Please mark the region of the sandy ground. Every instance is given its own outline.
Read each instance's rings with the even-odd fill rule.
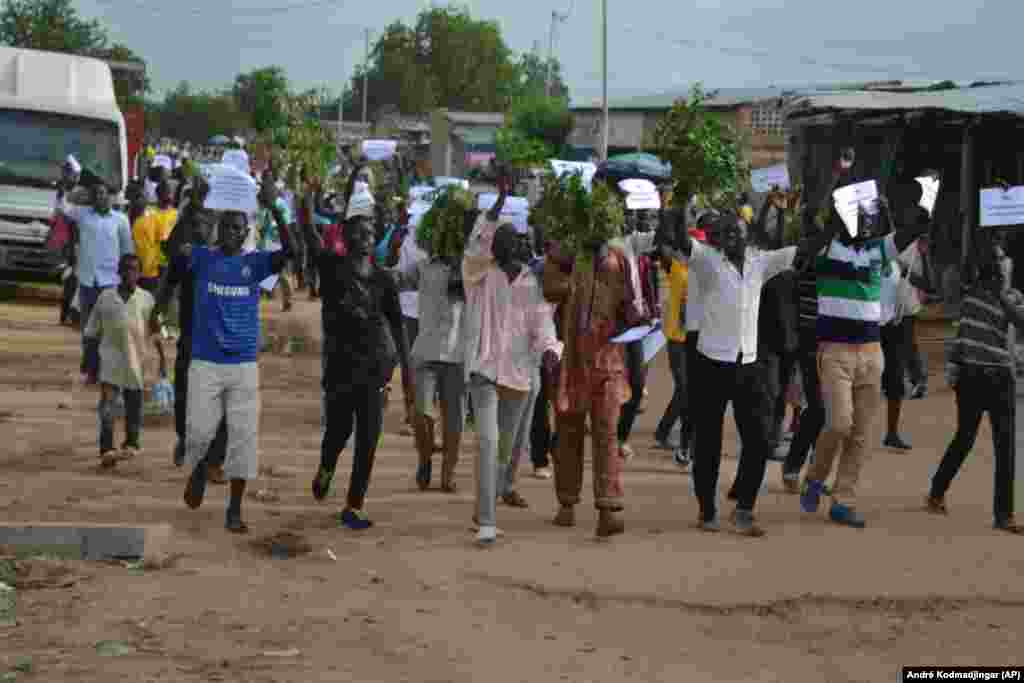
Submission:
[[[652,430],[672,388],[663,354],[652,373],[651,398],[632,439],[639,456],[628,467],[627,534],[608,543],[594,540],[594,510],[584,503],[576,530],[555,529],[548,522],[556,507],[551,483],[524,477],[521,486],[530,510],[498,509],[505,539],[488,551],[473,548],[470,530],[474,441],[465,444],[457,496],[415,491],[412,478],[415,459],[410,438],[400,435],[400,389],[394,392],[367,506],[377,526],[361,534],[336,528],[340,497],[318,506],[308,491],[318,457],[318,356],[263,355],[262,478],[250,490],[271,490],[276,502],[247,501],[251,538],[233,537],[223,530],[225,487],[211,487],[205,507],[192,512],[180,501],[185,473],[172,465],[173,430],[169,419],[146,420],[143,457],[107,472],[96,469],[96,392],[76,386],[77,335],[55,325],[55,308],[0,303],[0,512],[11,521],[167,522],[174,526],[171,566],[143,571],[119,565],[34,560],[22,564],[17,627],[0,629],[0,675],[18,666],[23,681],[296,681],[533,681],[891,681],[902,665],[1022,665],[1024,542],[991,530],[992,453],[988,426],[950,495],[951,517],[939,520],[920,510],[927,480],[955,426],[952,396],[936,375],[930,397],[905,405],[905,433],[916,446],[910,455],[878,449],[864,474],[862,505],[870,526],[860,531],[830,526],[823,517],[802,519],[795,498],[781,493],[779,464],[772,464],[757,512],[770,535],[758,540],[703,535],[688,528],[698,513],[688,479],[660,453],[649,450]],[[300,535],[312,551],[294,559],[272,559],[251,542],[285,530]],[[301,300],[287,327],[315,330],[317,309]],[[102,641],[118,641],[128,647],[122,657],[102,657],[96,647]],[[723,494],[736,468],[731,456],[723,466]],[[728,420],[726,452],[735,456],[735,438]]]

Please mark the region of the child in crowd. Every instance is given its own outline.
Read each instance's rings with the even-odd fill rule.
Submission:
[[[148,324],[154,305],[154,299],[150,293],[138,286],[140,275],[139,258],[131,253],[120,257],[119,268],[120,284],[101,293],[87,323],[87,336],[99,339],[101,397],[99,405],[99,442],[101,464],[105,467],[113,466],[117,461],[139,455],[144,385],[143,374],[144,345],[149,335]],[[123,396],[126,414],[126,437],[120,451],[115,451],[113,445],[113,420],[119,393]],[[158,336],[151,336],[160,358],[160,375],[166,377],[166,358]]]

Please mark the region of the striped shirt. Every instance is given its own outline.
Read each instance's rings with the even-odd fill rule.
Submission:
[[[952,345],[950,362],[974,365],[1006,367],[1012,368],[1012,359],[1009,347],[1009,320],[1000,301],[998,294],[979,288],[970,289],[962,300],[958,333]]]
[[[898,256],[893,233],[886,237],[868,240],[850,245],[835,239],[816,261],[817,279],[818,313],[816,328],[819,342],[834,342],[850,344],[864,344],[880,341],[881,301],[881,283],[883,270],[887,271],[888,262]]]

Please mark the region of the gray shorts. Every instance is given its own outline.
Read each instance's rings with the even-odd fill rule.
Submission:
[[[258,440],[260,408],[259,371],[257,363],[231,364],[217,364],[193,359],[189,369],[186,450],[186,463],[190,471],[204,457],[215,437],[221,418],[227,418],[227,441],[224,471],[226,479],[257,479],[259,467]]]

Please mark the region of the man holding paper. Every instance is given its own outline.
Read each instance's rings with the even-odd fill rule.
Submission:
[[[222,212],[218,227],[219,247],[185,245],[171,269],[185,269],[193,280],[194,290],[192,336],[192,358],[188,379],[188,407],[185,458],[192,471],[183,496],[189,507],[195,509],[202,504],[208,479],[208,451],[216,436],[221,419],[226,420],[227,444],[224,471],[230,482],[230,499],[226,516],[226,528],[233,533],[248,533],[248,526],[242,521],[241,504],[247,481],[258,477],[258,442],[260,403],[257,357],[260,333],[260,282],[284,269],[290,254],[291,238],[288,225],[275,206],[283,249],[273,252],[260,251],[243,253],[242,249],[250,229],[246,213],[230,210]],[[254,184],[249,193],[239,199],[241,204],[255,205],[256,189]],[[151,324],[158,330],[162,302],[155,306]]]
[[[878,196],[874,181],[838,188],[834,194],[835,204],[824,234],[830,240],[827,249],[818,254],[814,264],[817,272],[818,313],[817,327],[820,386],[826,414],[826,424],[816,446],[816,461],[808,470],[801,497],[801,509],[806,513],[816,512],[834,461],[842,449],[835,482],[830,517],[836,523],[857,528],[865,527],[865,519],[856,509],[856,489],[876,418],[882,401],[881,382],[884,361],[881,346],[881,280],[889,262],[928,229],[928,223],[913,223],[883,238],[874,237],[876,226],[888,217],[887,200]]]
[[[814,253],[827,242],[822,238],[802,243],[799,258],[797,246],[765,252],[747,247],[747,224],[736,213],[725,213],[715,220],[709,239],[710,246],[699,243],[683,230],[677,230],[683,259],[688,259],[691,276],[698,280],[703,301],[703,317],[698,345],[699,374],[696,379],[707,393],[696,408],[698,424],[694,469],[695,487],[700,506],[699,529],[716,533],[720,528],[717,506],[717,492],[725,408],[731,401],[744,449],[743,459],[736,484],[737,507],[733,519],[735,533],[751,537],[764,536],[764,531],[755,523],[753,511],[763,478],[770,446],[767,423],[762,417],[771,413],[771,401],[757,356],[759,306],[763,283],[802,260],[804,254]]]

